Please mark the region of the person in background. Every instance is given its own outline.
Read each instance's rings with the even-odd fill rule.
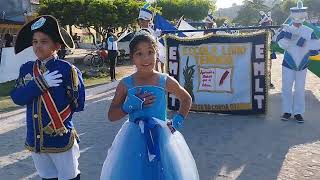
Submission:
[[[210,13],[208,13],[208,14],[204,21],[205,21],[206,25],[206,29],[218,28],[217,27],[216,20],[212,14]],[[217,32],[211,32],[205,31],[204,33],[205,35],[208,34],[212,33],[214,34]]]
[[[153,12],[147,8],[151,7],[149,6],[151,5],[147,4],[142,8],[140,9],[138,19],[138,23],[140,27],[140,29],[144,29],[151,33],[151,34],[154,38],[158,44],[157,61],[155,68],[158,71],[165,72],[165,63],[166,59],[165,54],[165,49],[164,45],[159,42],[159,37],[161,36],[161,32],[160,30],[154,31],[153,27],[152,29]],[[160,70],[159,67],[159,63],[160,65]]]
[[[271,14],[270,10],[268,13],[263,12],[265,11],[260,11],[259,14],[260,14],[260,18],[259,25],[262,26],[268,26],[272,25],[272,21]]]
[[[316,35],[313,29],[312,29],[302,24],[307,17],[307,7],[304,7],[302,1],[300,0],[297,3],[297,7],[290,8],[290,17],[292,20],[292,25],[285,25],[277,37],[277,41],[280,47],[285,50],[284,55],[282,66],[282,108],[283,114],[280,120],[287,121],[291,118],[292,114],[294,118],[299,124],[304,122],[303,114],[305,111],[305,85],[308,63],[309,65],[309,56],[313,55],[317,55],[319,53],[320,41]],[[294,91],[292,90],[294,85]]]
[[[73,40],[76,46],[76,48],[77,48],[81,47],[79,46],[79,42],[80,38],[76,32],[72,37]]]
[[[64,44],[62,44],[60,49],[58,50],[57,54],[60,59],[65,59],[66,53],[67,52],[66,48]]]
[[[113,30],[109,30],[106,41],[106,48],[108,52],[108,56],[110,69],[110,77],[112,82],[116,81],[116,70],[117,58],[119,54],[117,42],[117,36],[113,34]]]
[[[264,11],[260,11],[259,14],[260,14],[260,18],[259,25],[263,27],[272,25],[272,23],[271,12],[265,13]],[[269,65],[270,71],[269,75],[270,77],[270,89],[274,89],[275,88],[273,83],[271,81],[271,73],[272,63],[272,59],[277,59],[276,53],[275,52],[271,52],[270,57],[270,61]],[[275,34],[274,30],[271,30],[271,35],[273,38]],[[274,43],[274,37],[272,40],[272,43]]]
[[[8,34],[5,34],[4,38],[5,42],[5,46],[3,47],[13,47],[13,36],[7,33]]]
[[[45,15],[37,18],[23,26],[17,36],[15,47],[15,55],[27,48],[32,46],[34,52],[37,57],[37,61],[29,61],[22,65],[15,86],[11,92],[11,97],[14,103],[21,106],[26,106],[26,125],[27,131],[25,145],[26,149],[30,150],[33,161],[38,174],[44,180],[80,180],[80,174],[78,158],[80,157],[79,138],[73,123],[73,113],[84,110],[85,96],[85,88],[80,70],[68,62],[58,58],[56,53],[62,44],[72,49],[74,45],[72,38],[64,29],[59,27],[58,21],[53,16]]]

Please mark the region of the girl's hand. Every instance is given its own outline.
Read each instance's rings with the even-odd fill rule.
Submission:
[[[140,98],[144,101],[143,105],[145,106],[143,107],[148,107],[152,106],[152,105],[155,101],[156,100],[156,96],[154,96],[152,92],[142,92],[142,89],[138,89],[140,90],[136,93],[136,97],[137,96]]]
[[[173,121],[169,121],[168,120],[167,125],[170,130],[172,134],[176,131],[174,127],[173,129],[172,122]]]

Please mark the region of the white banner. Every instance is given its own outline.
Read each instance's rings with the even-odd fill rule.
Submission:
[[[193,84],[194,104],[209,104],[213,105],[224,104],[251,104],[251,53],[252,47],[251,43],[218,43],[220,44],[211,43],[209,44],[203,44],[199,46],[186,46],[182,45],[179,47],[180,57],[180,72],[185,72],[188,67],[194,66],[194,77]],[[185,73],[180,73],[179,79],[181,84],[185,84]]]
[[[167,66],[169,75],[175,78],[186,90],[192,98],[192,105],[191,110],[198,111],[206,111],[222,113],[239,114],[266,114],[268,93],[268,63],[269,55],[267,49],[269,41],[267,32],[240,35],[214,35],[197,38],[186,38],[169,35],[166,38],[167,57],[168,61]],[[181,102],[173,95],[169,93],[168,98],[168,109],[178,110]]]

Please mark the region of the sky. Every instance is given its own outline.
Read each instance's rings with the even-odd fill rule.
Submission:
[[[217,0],[216,3],[217,9],[222,8],[226,8],[231,7],[233,3],[236,3],[237,5],[241,5],[243,1],[244,0]]]

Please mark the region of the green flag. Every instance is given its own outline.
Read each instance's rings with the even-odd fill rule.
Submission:
[[[308,69],[312,72],[317,76],[320,77],[320,56],[315,56],[311,58],[310,59],[310,63],[308,67]],[[311,23],[304,22],[304,26],[305,25],[314,30],[314,32],[319,39],[320,39],[320,28],[311,24]],[[319,48],[320,50],[320,47]]]

